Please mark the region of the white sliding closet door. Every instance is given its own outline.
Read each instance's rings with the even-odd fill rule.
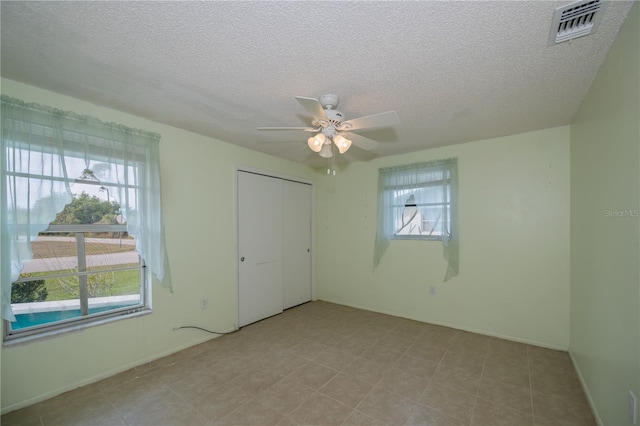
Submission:
[[[242,171],[238,171],[238,313],[240,327],[281,312],[285,309],[311,300],[311,189],[310,185]]]
[[[238,214],[239,280],[238,284],[239,322],[240,327],[283,311],[282,283],[283,279],[282,246],[283,239],[282,224],[282,184],[281,180],[244,172],[238,172]]]
[[[283,181],[283,266],[283,275],[284,309],[292,307],[311,300],[311,207],[312,203],[311,196],[311,185],[288,181]]]

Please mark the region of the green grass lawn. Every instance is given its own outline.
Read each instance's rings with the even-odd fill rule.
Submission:
[[[111,296],[122,295],[139,294],[139,285],[140,275],[139,270],[130,270],[126,271],[120,271],[106,274],[108,277],[108,283],[112,282],[112,286],[100,296]],[[77,279],[73,280],[70,276],[65,278],[51,278],[45,279],[45,287],[48,293],[46,301],[51,301],[76,299],[78,288]],[[47,273],[33,273],[29,274],[24,274],[23,277],[36,277],[45,275]],[[72,292],[65,288],[64,283],[71,288]]]
[[[131,270],[93,274],[88,276],[88,285],[90,297],[109,296],[139,294],[140,276],[139,268]],[[47,239],[46,237],[32,242],[33,259],[76,257],[76,244],[74,240],[57,239],[53,238]],[[78,299],[78,277],[65,277],[63,278],[45,278],[45,287],[47,291],[47,301]],[[115,241],[110,243],[85,240],[85,251],[87,255],[96,255],[130,251],[135,251],[135,246],[126,243],[132,242],[130,238],[125,237],[119,244]],[[21,278],[36,278],[53,274],[72,273],[76,270],[56,270],[56,271],[21,274]],[[137,264],[131,265],[116,265],[119,267],[132,266],[137,268]],[[91,268],[91,271],[99,271],[106,268]]]

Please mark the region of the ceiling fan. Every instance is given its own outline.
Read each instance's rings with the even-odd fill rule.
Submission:
[[[258,127],[257,130],[295,130],[311,132],[316,134],[308,138],[307,144],[311,150],[326,158],[331,158],[334,154],[334,145],[338,150],[342,154],[348,151],[353,141],[347,138],[349,131],[358,131],[395,126],[400,123],[399,115],[394,111],[390,111],[366,116],[345,121],[342,112],[336,110],[339,100],[338,96],[334,94],[321,95],[319,99],[295,96],[298,101],[312,116],[312,127]],[[358,140],[366,140],[374,142],[359,135]]]

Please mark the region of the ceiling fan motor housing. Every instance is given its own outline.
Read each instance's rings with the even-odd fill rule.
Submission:
[[[339,97],[337,95],[333,94],[327,94],[319,97],[318,101],[319,101],[323,109],[328,110],[329,110],[333,109],[337,107],[339,101]]]

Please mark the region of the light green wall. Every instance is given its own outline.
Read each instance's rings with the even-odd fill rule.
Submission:
[[[637,214],[640,204],[640,5],[635,3],[571,126],[571,333],[570,352],[587,390],[600,422],[606,425],[632,425],[627,413],[627,393],[630,389],[640,398],[640,283],[639,266],[640,219]]]
[[[235,197],[234,166],[243,165],[310,180],[315,178],[315,172],[306,166],[245,149],[202,136],[8,80],[2,79],[2,93],[28,101],[94,116],[100,119],[160,133],[162,194],[167,243],[174,288],[174,294],[159,286],[153,288],[153,314],[123,320],[46,340],[2,349],[1,379],[3,412],[31,403],[208,339],[212,336],[197,330],[171,331],[175,326],[195,325],[215,330],[231,330],[236,322]],[[209,299],[209,309],[201,310],[198,303],[203,296]]]
[[[367,163],[353,163],[333,177],[318,178],[317,249],[317,290],[320,299],[545,346],[567,350],[569,338],[569,126],[383,158]],[[375,235],[377,170],[381,167],[454,157],[458,157],[460,214],[460,275],[445,283],[441,282],[446,272],[441,243],[432,241],[392,241],[379,266],[373,270],[373,248]],[[437,296],[429,296],[430,285],[437,286]]]

